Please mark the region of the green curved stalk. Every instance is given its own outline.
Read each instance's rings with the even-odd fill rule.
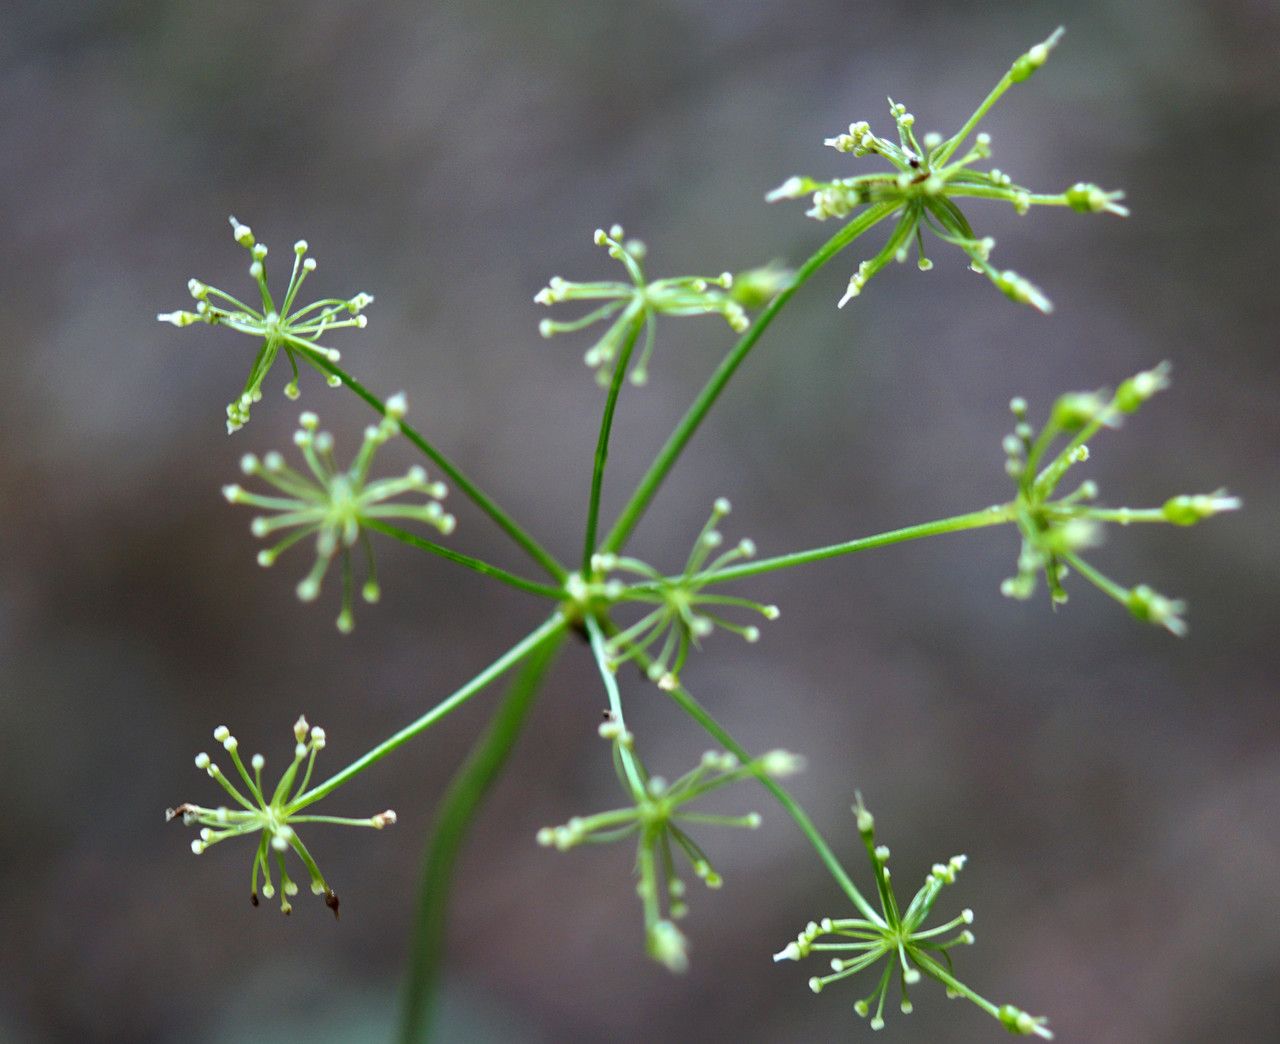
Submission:
[[[487,686],[554,636],[563,633],[569,625],[564,617],[557,612],[472,679],[434,707],[337,773],[299,797],[290,806],[291,810],[297,810],[324,797],[419,734]]]
[[[431,553],[524,591],[561,601],[566,597],[565,590],[525,579],[482,560],[462,553],[375,519],[366,517],[361,521],[364,528],[379,532],[417,549]]]
[[[607,463],[610,434],[617,402],[632,352],[646,320],[644,313],[640,311],[633,322],[626,341],[617,361],[606,399],[595,455],[585,537],[582,558],[582,577],[589,577],[592,573],[591,560],[596,544],[604,472]]]
[[[561,582],[567,577],[567,570],[526,531],[473,482],[446,456],[402,418],[399,422],[401,433],[444,473],[454,485],[486,514],[556,581]],[[321,354],[308,351],[308,358],[319,368],[341,380],[343,384],[380,414],[386,415],[385,403],[346,372]]]
[[[883,924],[883,917],[862,894],[805,811],[783,786],[762,772],[756,771],[754,775],[791,817],[815,850],[823,863],[850,900],[868,920],[878,924]],[[727,731],[687,690],[682,684],[678,684],[667,694],[714,739],[746,765],[753,763],[754,756],[733,738]],[[640,653],[634,659],[642,669],[646,669],[652,661],[646,654]]]
[[[475,812],[505,764],[565,633],[562,629],[545,638],[533,649],[518,676],[514,679],[487,728],[457,772],[441,802],[423,863],[416,920],[412,940],[400,1035],[403,1044],[415,1044],[430,1038],[432,1008],[443,964],[450,888],[457,857]]]
[[[686,445],[728,382],[759,339],[791,297],[822,267],[855,239],[898,209],[898,202],[875,204],[849,222],[802,265],[788,285],[771,301],[720,364],[669,438],[641,481],[601,546],[603,551],[617,551],[623,546]]]
[[[705,580],[707,586],[862,551],[926,537],[1014,522],[1016,506],[1011,504],[993,506],[979,511],[898,529],[841,543],[728,567],[695,580]]]
[[[760,771],[756,776],[759,781],[770,792],[798,826],[843,891],[868,920],[879,923],[884,919],[868,901],[853,882],[832,850],[798,802],[777,782]],[[736,741],[682,685],[677,685],[668,695],[710,735],[745,764],[752,762],[752,755]]]
[[[1065,561],[1082,576],[1100,590],[1121,604],[1128,606],[1130,591],[1098,571],[1077,555],[1070,553],[1062,554]]]

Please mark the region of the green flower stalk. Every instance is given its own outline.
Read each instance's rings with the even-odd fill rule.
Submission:
[[[794,176],[766,196],[768,202],[812,196],[812,206],[806,215],[817,220],[847,219],[862,207],[889,207],[899,218],[881,252],[862,263],[851,278],[839,307],[860,294],[867,282],[891,261],[905,262],[914,242],[921,271],[933,268],[925,248],[924,231],[964,251],[973,270],[983,274],[1008,297],[1047,313],[1053,308],[1045,295],[1032,283],[1011,270],[999,270],[990,262],[994,239],[977,235],[956,200],[974,198],[1008,202],[1022,215],[1033,206],[1066,206],[1081,212],[1109,212],[1123,217],[1129,212],[1118,202],[1124,195],[1081,182],[1058,194],[1039,194],[1019,185],[1000,169],[978,170],[973,165],[990,157],[990,136],[981,132],[961,151],[985,114],[1011,85],[1027,80],[1045,62],[1064,31],[1060,29],[1018,59],[960,130],[947,139],[934,132],[917,139],[914,114],[889,98],[890,113],[897,127],[897,142],[876,135],[865,120],[851,124],[848,132],[825,140],[826,145],[857,157],[873,154],[889,162],[892,170],[827,181]]]
[[[316,341],[329,331],[346,327],[364,328],[368,319],[361,313],[374,299],[364,292],[347,299],[323,299],[295,308],[297,295],[306,277],[317,268],[314,258],[306,257],[308,245],[304,239],[295,244],[291,278],[278,306],[268,288],[264,262],[269,248],[255,240],[251,228],[230,217],[234,239],[249,251],[252,260],[248,271],[257,283],[262,309],[255,309],[223,291],[194,278],[187,285],[196,302],[195,311],[178,311],[158,314],[157,319],[182,328],[195,324],[221,325],[263,340],[241,394],[226,407],[228,434],[248,423],[251,405],[262,399],[261,384],[282,349],[292,368],[292,378],[283,391],[291,400],[299,397],[298,360],[303,360],[321,372],[330,386],[338,386],[342,380],[316,363],[318,358],[334,363],[340,359],[339,351],[319,345]]]
[[[994,1005],[955,978],[950,951],[955,947],[973,944],[973,912],[967,908],[951,920],[928,929],[924,926],[943,887],[952,884],[968,858],[957,854],[945,864],[934,864],[922,886],[904,909],[898,904],[888,867],[889,848],[875,843],[874,819],[859,795],[853,809],[875,878],[881,913],[873,917],[826,919],[810,923],[774,957],[775,962],[800,961],[815,953],[830,954],[831,974],[812,977],[808,984],[814,993],[883,962],[884,968],[872,993],[854,1004],[855,1011],[864,1018],[870,1015],[870,1027],[876,1031],[884,1027],[884,1009],[891,982],[897,978],[901,991],[900,1010],[907,1015],[913,1010],[908,987],[919,983],[923,973],[943,984],[949,997],[965,997],[999,1020],[1011,1033],[1053,1038],[1044,1018],[1034,1017],[1011,1005]]]
[[[296,588],[299,599],[310,602],[318,596],[323,579],[334,559],[341,556],[343,585],[342,607],[336,622],[339,630],[347,634],[354,627],[352,548],[359,542],[364,550],[368,574],[361,591],[365,602],[374,603],[381,597],[368,530],[396,518],[425,523],[448,535],[454,530],[455,520],[438,502],[448,493],[444,483],[429,480],[424,468],[413,466],[401,477],[369,481],[368,474],[377,449],[397,434],[406,406],[403,394],[389,398],[382,423],[367,428],[362,445],[349,469],[341,471],[334,464],[332,435],[317,431],[319,420],[313,412],[302,413],[295,439],[310,472],[306,475],[288,467],[279,453],[270,453],[260,459],[250,453],[241,460],[243,473],[266,481],[283,495],[260,495],[234,484],[223,487],[224,497],[233,504],[247,504],[275,514],[257,516],[250,526],[255,536],[265,537],[282,530],[289,533],[279,543],[258,553],[258,564],[269,568],[285,549],[314,534],[316,563]],[[404,503],[391,500],[408,492],[427,496],[426,503]]]
[[[728,499],[719,498],[692,548],[680,576],[667,577],[639,559],[608,553],[595,556],[592,565],[602,574],[618,572],[641,578],[636,586],[606,589],[619,604],[631,602],[654,607],[639,620],[611,636],[606,646],[612,669],[645,653],[652,656],[647,675],[664,690],[674,690],[691,647],[698,647],[701,640],[719,628],[738,635],[751,644],[760,638],[759,627],[734,622],[719,614],[726,610],[747,610],[771,621],[779,617],[779,607],[740,597],[713,594],[704,589],[718,582],[723,570],[756,554],[754,542],[746,538],[707,561],[724,543],[717,525],[732,510]]]
[[[722,787],[764,774],[778,779],[802,770],[803,759],[778,749],[746,765],[731,753],[708,751],[696,766],[673,782],[649,775],[633,750],[633,737],[613,712],[607,712],[599,733],[612,742],[614,762],[618,777],[632,803],[626,807],[572,819],[560,826],[541,828],[536,836],[539,844],[565,851],[583,844],[608,843],[634,837],[637,841],[637,890],[643,906],[648,954],[672,971],[680,974],[688,968],[687,941],[674,922],[687,914],[685,882],[677,875],[675,853],[682,853],[694,873],[709,888],[718,889],[723,883],[702,848],[687,833],[690,826],[708,825],[758,829],[762,818],[756,813],[734,816],[703,813],[687,809],[689,804]]]
[[[593,240],[624,266],[632,282],[611,281],[579,283],[555,277],[533,299],[547,306],[568,301],[603,301],[607,302],[576,321],[541,320],[539,331],[544,338],[584,329],[597,323],[610,322],[603,336],[585,353],[584,362],[595,371],[600,386],[608,387],[624,354],[628,356],[642,328],[646,339],[639,357],[627,374],[634,385],[646,384],[655,337],[655,321],[658,314],[678,316],[720,314],[737,333],[746,329],[749,321],[744,307],[732,292],[735,277],[727,271],[716,277],[678,277],[647,281],[641,266],[647,251],[644,243],[635,239],[624,240],[623,228],[616,224],[607,232],[597,229]],[[775,277],[786,270],[771,268],[751,273],[744,291],[747,304],[771,298],[783,284]]]
[[[1071,393],[1059,397],[1043,429],[1036,435],[1027,421],[1027,402],[1017,397],[1009,405],[1017,421],[1014,431],[1005,438],[1006,470],[1016,483],[1015,519],[1022,538],[1016,575],[1002,582],[1002,594],[1022,600],[1032,597],[1042,575],[1055,605],[1068,601],[1062,582],[1071,568],[1141,619],[1163,627],[1178,637],[1186,633],[1183,602],[1163,596],[1144,584],[1125,589],[1084,561],[1081,552],[1101,542],[1104,524],[1150,522],[1186,525],[1241,506],[1241,500],[1220,490],[1213,494],[1175,496],[1157,509],[1106,508],[1095,504],[1099,489],[1093,481],[1086,481],[1064,496],[1057,495],[1058,488],[1072,466],[1089,459],[1088,440],[1105,428],[1118,428],[1124,418],[1169,384],[1169,363],[1162,363],[1121,383],[1114,393],[1106,391]]]
[[[320,823],[381,829],[396,822],[396,812],[389,810],[364,819],[299,814],[318,798],[305,798],[319,751],[325,746],[326,738],[323,728],[309,726],[304,716],[298,718],[293,730],[296,743],[293,758],[269,796],[263,782],[264,756],[255,753],[249,761],[252,774],[240,756],[237,739],[226,726],[220,726],[212,733],[231,758],[244,789],[232,782],[206,752],[198,754],[194,762],[224,789],[236,806],[205,807],[188,802],[166,811],[168,821],[180,817],[186,826],[200,826],[199,836],[190,845],[197,856],[222,841],[243,836],[258,837],[252,864],[250,902],[259,906],[259,880],[261,876],[261,895],[270,900],[276,893],[271,864],[275,861],[280,879],[281,910],[286,915],[292,912],[291,898],[298,894],[298,886],[288,873],[284,854],[292,849],[308,871],[312,893],[322,897],[337,918],[340,902],[320,871],[313,856],[297,834],[297,824]]]

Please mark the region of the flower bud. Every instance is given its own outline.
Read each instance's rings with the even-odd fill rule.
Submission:
[[[1213,494],[1177,496],[1166,501],[1162,508],[1163,517],[1171,523],[1178,525],[1191,525],[1220,512],[1239,509],[1242,505],[1240,498],[1226,495],[1225,490],[1220,490]]]

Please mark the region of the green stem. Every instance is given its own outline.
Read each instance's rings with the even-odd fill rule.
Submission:
[[[589,505],[582,557],[582,574],[584,578],[592,575],[591,558],[596,546],[603,478],[607,462],[611,429],[617,402],[632,352],[646,320],[643,311],[639,311],[632,323],[624,346],[618,357],[606,400],[595,454]]]
[[[979,511],[898,529],[837,544],[746,563],[723,569],[709,576],[694,578],[694,582],[705,581],[706,585],[730,581],[861,551],[925,537],[1007,523],[1015,520],[1015,504],[993,506]]]
[[[458,854],[477,810],[504,767],[564,636],[561,630],[536,647],[495,711],[492,721],[457,772],[436,813],[434,829],[424,857],[415,925],[413,930],[401,1028],[402,1044],[412,1044],[430,1039],[431,1013],[444,963],[445,931],[448,927],[449,895]]]
[[[793,819],[844,892],[865,917],[877,924],[883,924],[883,918],[860,892],[812,821],[788,791],[760,770],[755,775]],[[716,740],[745,764],[751,762],[752,757],[687,691],[681,684],[669,693],[677,704],[696,721]]]
[[[1063,520],[1081,517],[1104,522],[1115,523],[1123,526],[1136,523],[1168,523],[1169,519],[1162,508],[1139,509],[1123,508],[1099,508],[1091,507],[1081,508],[1074,505],[1064,510],[1058,510],[1052,503],[1045,506],[1049,515],[1056,520]]]
[[[562,601],[566,596],[563,589],[542,584],[522,578],[484,561],[451,549],[375,519],[366,517],[361,520],[363,528],[376,531],[416,548],[434,554],[479,573],[501,581],[520,590]]]
[[[1042,194],[1026,192],[1021,193],[1013,189],[979,185],[959,184],[953,182],[948,185],[947,193],[951,198],[962,197],[986,199],[1013,203],[1019,199],[1030,205],[1057,206],[1070,206],[1066,193],[1052,194]]]
[[[751,772],[774,797],[795,822],[841,888],[861,913],[876,925],[885,926],[884,919],[860,892],[810,818],[787,790],[757,767]],[[668,693],[671,698],[710,735],[727,750],[737,756],[744,766],[753,765],[754,759],[680,683]],[[647,669],[651,660],[641,652],[635,658],[643,669]]]
[[[948,988],[966,998],[993,1017],[999,1018],[999,1007],[960,981],[938,962],[929,955],[922,952],[918,946],[911,950],[911,959],[928,974]]]
[[[930,159],[930,163],[934,168],[943,166],[964,142],[990,109],[1014,83],[1012,67],[992,89],[959,131],[949,139],[944,144]]]
[[[1129,590],[1107,577],[1075,554],[1071,553],[1064,553],[1061,557],[1080,575],[1106,594],[1121,604],[1127,606],[1129,602]]]
[[[606,689],[614,721],[625,735],[626,725],[622,708],[620,694],[614,673],[610,668],[603,634],[599,623],[593,615],[587,613],[585,620],[592,652]],[[644,797],[647,791],[631,750],[627,744],[619,742],[618,753],[628,777],[634,797],[638,800]]]
[[[440,703],[331,777],[290,803],[289,812],[296,811],[324,797],[419,734],[484,688],[555,635],[562,633],[567,628],[567,621],[557,612],[472,679]]]
[[[565,568],[522,527],[517,523],[440,451],[415,429],[402,419],[397,421],[404,436],[442,471],[458,489],[486,514],[532,558],[557,581],[563,581],[567,575]],[[315,365],[338,378],[360,398],[380,414],[386,415],[385,403],[342,369],[322,355],[314,352],[308,352],[308,356]]]
[[[875,205],[864,211],[846,225],[802,265],[788,285],[771,301],[720,364],[669,438],[636,489],[601,546],[603,551],[618,551],[627,540],[686,445],[728,382],[764,332],[787,302],[816,272],[860,235],[894,212],[900,204],[895,201]]]
[[[443,965],[450,891],[458,854],[476,811],[505,764],[564,636],[563,628],[537,646],[505,694],[490,723],[455,776],[438,809],[435,825],[424,859],[404,999],[400,1039],[406,1044],[429,1040],[432,1010]]]

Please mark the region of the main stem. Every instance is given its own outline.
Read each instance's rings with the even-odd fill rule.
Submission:
[[[429,1039],[433,1009],[443,963],[451,885],[457,857],[475,813],[504,766],[564,637],[562,629],[534,649],[508,690],[485,731],[454,778],[441,802],[423,863],[416,920],[411,945],[400,1037],[403,1044],[416,1044]]]
[[[419,734],[491,683],[554,636],[563,633],[568,625],[565,619],[558,611],[546,621],[463,686],[413,722],[406,726],[327,780],[308,791],[291,804],[291,810],[295,811],[324,797]]]
[[[789,284],[773,299],[720,364],[669,438],[641,481],[601,546],[603,551],[618,551],[627,540],[686,445],[718,398],[723,389],[759,339],[791,297],[822,267],[855,239],[896,210],[898,203],[882,203],[870,207],[848,223],[801,266]]]
[[[561,582],[567,577],[567,570],[522,527],[472,481],[447,457],[415,429],[402,419],[397,421],[404,436],[442,471],[456,487],[486,514],[556,581]],[[321,369],[337,377],[359,397],[380,414],[386,415],[386,404],[353,377],[319,353],[308,351],[308,359]]]

